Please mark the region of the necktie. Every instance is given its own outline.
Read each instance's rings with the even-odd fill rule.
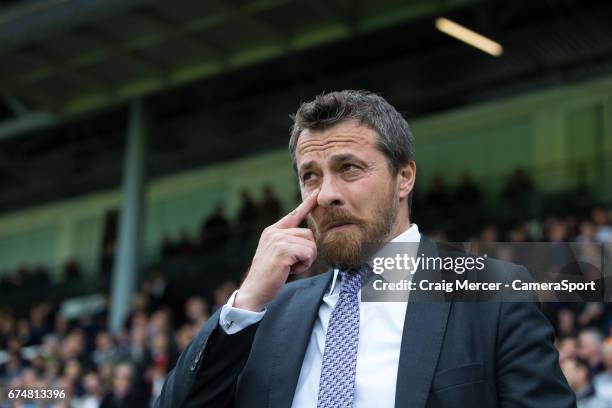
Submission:
[[[326,335],[319,389],[317,408],[352,408],[355,389],[355,379],[359,333],[359,301],[358,294],[362,284],[362,271],[340,271],[342,286],[337,304],[332,311]]]

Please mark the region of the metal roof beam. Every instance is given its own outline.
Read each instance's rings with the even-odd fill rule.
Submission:
[[[203,53],[212,54],[221,59],[226,58],[228,53],[225,49],[211,44],[203,39],[194,37],[192,32],[190,32],[177,23],[151,10],[140,10],[134,13],[140,18],[157,27],[167,37],[172,38],[176,38],[186,43]]]
[[[29,111],[23,103],[17,99],[9,95],[3,95],[2,98],[7,107],[17,116],[21,116],[27,114]]]
[[[35,59],[40,61],[48,67],[56,72],[72,75],[82,82],[86,84],[95,90],[100,90],[110,85],[96,77],[70,68],[58,57],[50,54],[41,47],[31,48],[33,47],[29,47],[23,51],[30,55]],[[17,78],[16,82],[19,84],[27,84],[37,82],[36,78],[26,74]]]
[[[166,64],[159,62],[138,54],[136,50],[128,48],[121,43],[118,43],[92,28],[81,27],[78,31],[79,35],[88,39],[100,45],[100,48],[104,49],[108,53],[125,57],[137,63],[145,66],[152,70],[162,73],[166,72],[167,70]]]
[[[287,33],[283,32],[276,27],[254,16],[255,12],[246,12],[243,8],[233,5],[229,3],[223,3],[223,8],[229,13],[236,19],[246,21],[252,23],[273,36],[278,40],[283,42],[287,41],[288,37]]]
[[[345,25],[350,28],[352,28],[358,25],[360,14],[360,5],[358,1],[356,1],[353,9],[349,10],[332,1],[315,0],[307,3],[314,10],[321,15],[327,17],[331,16]]]
[[[156,0],[72,0],[68,1],[45,0],[24,2],[0,11],[0,54],[34,42],[45,41],[55,34],[65,32],[75,27],[123,13],[132,8],[146,4],[152,3]]]
[[[33,112],[21,116],[17,118],[0,123],[0,141],[18,135],[23,135],[29,132],[39,129],[55,125],[60,123],[59,118],[49,113],[41,112]]]
[[[65,66],[69,69],[75,69],[87,67],[103,61],[109,56],[118,52],[129,53],[133,53],[137,50],[154,46],[160,43],[169,36],[171,32],[167,31],[164,31],[153,34],[144,36],[117,44],[113,42],[110,46],[104,46],[97,50],[80,55],[65,62]],[[220,13],[197,19],[185,24],[181,31],[188,33],[193,33],[205,30],[227,22],[236,16],[234,11],[225,11]],[[253,13],[275,7],[288,2],[288,0],[260,0],[239,8],[243,14],[248,14]],[[57,72],[54,68],[44,67],[33,71],[25,75],[29,82],[35,82],[53,75]]]

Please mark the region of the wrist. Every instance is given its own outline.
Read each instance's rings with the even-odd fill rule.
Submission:
[[[240,309],[256,312],[260,312],[264,309],[264,305],[257,297],[242,289],[239,289],[235,296],[234,301],[233,307]]]

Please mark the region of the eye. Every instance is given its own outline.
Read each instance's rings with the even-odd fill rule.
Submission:
[[[305,183],[314,179],[315,178],[315,174],[312,172],[307,172],[302,175],[302,181]]]
[[[342,170],[346,172],[354,170],[357,170],[358,168],[357,166],[351,163],[347,163],[342,166]]]

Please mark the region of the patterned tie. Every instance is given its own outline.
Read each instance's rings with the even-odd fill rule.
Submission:
[[[358,347],[360,314],[358,293],[361,287],[364,274],[367,270],[362,271],[340,271],[342,283],[339,299],[331,314],[326,336],[320,380],[317,408],[352,408],[355,389],[355,379]]]

